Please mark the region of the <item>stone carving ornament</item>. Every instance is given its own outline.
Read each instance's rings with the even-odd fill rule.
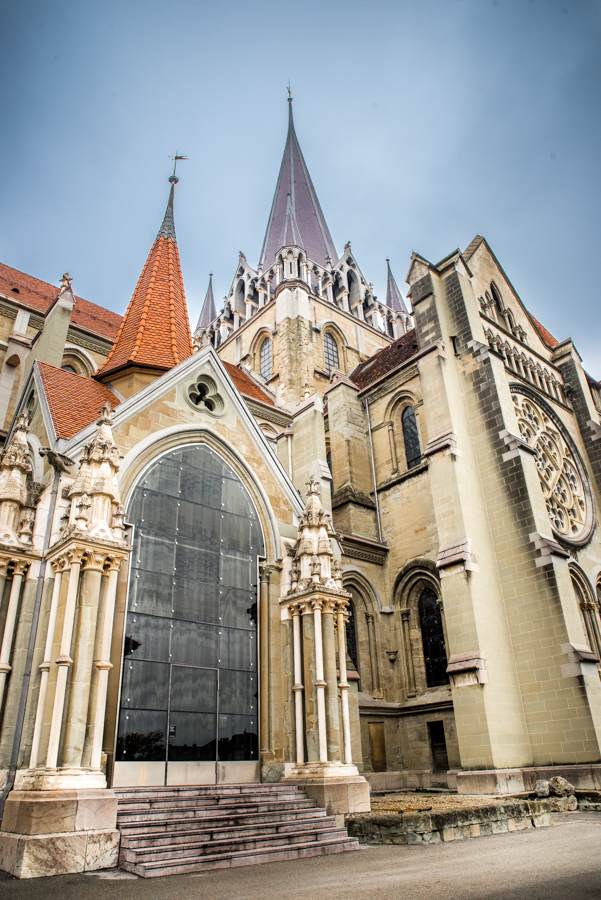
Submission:
[[[555,532],[561,537],[578,541],[583,538],[591,520],[590,491],[582,463],[576,457],[560,425],[542,408],[529,397],[514,392],[513,397],[517,415],[520,435],[535,451],[537,468],[549,518]]]

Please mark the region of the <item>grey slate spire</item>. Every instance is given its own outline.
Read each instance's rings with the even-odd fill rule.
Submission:
[[[157,235],[157,239],[161,237],[175,241],[176,241],[176,238],[174,222],[174,212],[173,208],[174,204],[174,189],[179,180],[174,174],[169,179],[171,186],[168,203],[162,224]]]
[[[196,329],[197,331],[202,328],[207,327],[215,319],[217,315],[213,291],[212,280],[213,274],[210,272],[210,280]]]
[[[386,305],[390,308],[398,312],[408,313],[404,300],[391,271],[389,260],[387,258],[387,280]]]
[[[266,271],[275,261],[277,252],[281,247],[293,244],[303,248],[310,259],[325,267],[328,256],[337,261],[338,257],[295,133],[292,111],[292,101],[290,97],[288,134],[259,263]]]

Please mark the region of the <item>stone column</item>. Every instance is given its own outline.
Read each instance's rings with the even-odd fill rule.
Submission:
[[[270,572],[268,567],[261,565],[260,570],[259,630],[260,650],[260,751],[268,750],[270,742],[269,737],[269,596]]]
[[[416,692],[415,673],[410,633],[410,609],[406,608],[401,610],[403,641],[405,648],[405,654],[407,669],[408,685],[407,696],[415,696]]]
[[[86,731],[90,690],[93,666],[94,648],[102,578],[102,574],[107,553],[88,550],[82,572],[79,607],[79,618],[73,653],[74,661],[68,717],[65,729],[65,738],[63,756],[63,766],[81,767]]]
[[[396,449],[395,435],[393,422],[389,421],[387,425],[391,458],[392,470],[392,474],[396,474],[398,471],[398,461]]]
[[[85,553],[78,549],[71,549],[68,554],[70,563],[68,592],[65,609],[59,659],[56,660],[58,668],[46,764],[46,768],[56,768],[61,733],[66,691],[68,668],[73,662],[70,656],[81,565]]]
[[[9,664],[16,625],[22,583],[24,574],[29,566],[29,561],[15,560],[13,564],[13,577],[2,642],[0,650],[0,707],[3,700],[7,677],[12,668]]]
[[[50,563],[54,573],[54,580],[43,660],[40,664],[41,675],[30,759],[29,768],[34,770],[37,766],[42,731],[49,675],[52,661],[52,653],[63,571],[67,560],[63,557],[59,557]]]
[[[90,717],[93,732],[90,763],[90,769],[101,769],[101,759],[109,672],[112,667],[110,660],[110,653],[117,587],[118,575],[123,559],[116,557],[109,557],[108,583],[98,622],[99,639],[97,643],[97,659],[93,662],[98,672],[97,690]]]
[[[326,601],[323,606],[322,615],[323,639],[324,676],[326,684],[325,694],[326,706],[327,742],[328,760],[340,763],[342,754],[341,750],[338,693],[336,666],[336,641],[334,623],[335,603]]]
[[[348,693],[349,689],[347,678],[346,655],[346,631],[344,610],[340,604],[337,613],[338,646],[339,668],[339,686],[341,694],[341,704],[344,750],[344,762],[348,765],[352,765],[352,749]]]
[[[318,717],[316,691],[315,646],[315,630],[313,613],[310,604],[302,604],[303,659],[304,675],[305,723],[307,762],[318,762],[319,756]]]
[[[326,683],[324,679],[323,648],[322,621],[322,601],[313,601],[314,635],[315,663],[315,686],[317,690],[317,714],[319,757],[321,763],[328,763],[326,715],[325,700],[325,691]]]
[[[377,653],[377,648],[375,630],[374,615],[370,613],[365,613],[368,633],[370,659],[372,686],[372,693],[381,694],[379,667]]]
[[[291,610],[293,629],[293,653],[294,683],[293,688],[294,696],[295,718],[296,764],[301,766],[304,762],[304,734],[303,711],[303,697],[304,687],[302,681],[301,625],[299,605],[294,605]]]

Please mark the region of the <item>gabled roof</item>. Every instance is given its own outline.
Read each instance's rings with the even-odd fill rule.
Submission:
[[[337,253],[298,142],[294,127],[291,99],[289,102],[289,123],[286,143],[259,263],[265,270],[275,262],[277,252],[284,246],[294,245],[303,248],[310,259],[325,267],[329,256],[333,260],[337,260]]]
[[[27,308],[46,314],[60,292],[59,288],[5,265],[0,263],[0,292]],[[97,335],[112,342],[116,338],[123,316],[103,308],[80,297],[76,297],[76,303],[71,315],[71,324],[92,334]]]
[[[555,348],[559,343],[541,323],[527,310],[526,310],[539,335],[545,344],[551,349]]]
[[[221,360],[222,363],[239,392],[250,399],[254,399],[271,406],[276,406],[271,396],[259,386],[249,374],[242,368],[234,364]]]
[[[206,327],[212,323],[217,315],[213,291],[212,278],[213,276],[211,272],[208,287],[203,304],[197,325],[196,330]]]
[[[408,360],[417,353],[419,349],[415,329],[411,329],[388,346],[378,351],[369,359],[359,365],[350,376],[351,380],[362,390]]]
[[[408,313],[404,300],[391,270],[389,261],[387,258],[387,280],[386,305],[390,308],[398,312]]]
[[[192,352],[191,338],[173,216],[174,187],[178,180],[176,176],[170,176],[171,186],[168,204],[163,221],[132,297],[111,352],[94,377],[104,378],[129,367],[142,367],[166,371],[190,356]]]
[[[119,398],[106,386],[91,379],[61,369],[44,362],[36,361],[36,365],[40,375],[44,393],[57,438],[69,439],[95,420],[104,404],[108,401],[114,409],[120,402]]]

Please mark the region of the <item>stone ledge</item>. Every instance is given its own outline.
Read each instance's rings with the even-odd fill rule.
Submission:
[[[503,833],[551,825],[551,806],[548,800],[515,800],[487,806],[459,809],[437,812],[423,811],[388,814],[377,813],[346,815],[345,822],[349,836],[357,838],[361,844],[408,844],[444,842],[479,836]]]
[[[0,832],[0,869],[20,878],[30,878],[77,873],[117,867],[120,839],[120,832],[115,829],[98,831],[87,831],[47,834],[23,835]]]

